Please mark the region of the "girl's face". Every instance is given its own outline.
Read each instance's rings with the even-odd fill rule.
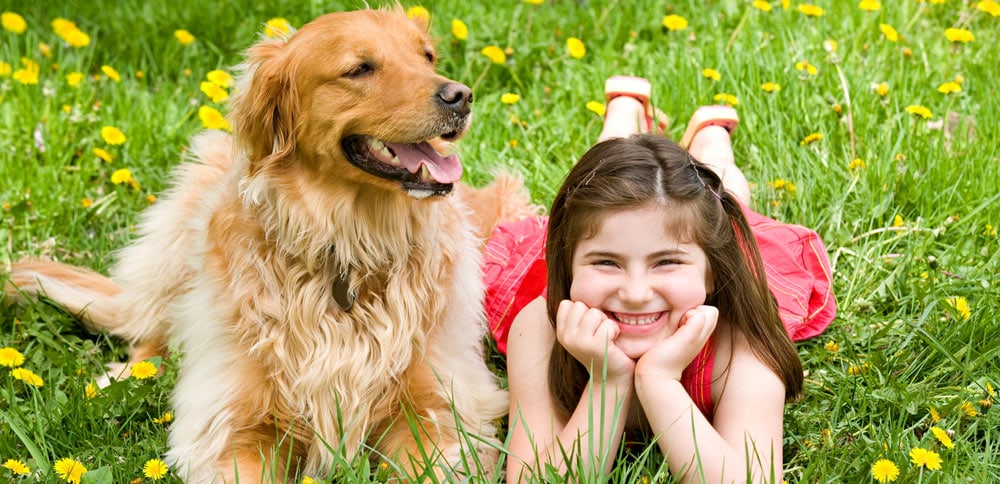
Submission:
[[[570,298],[602,311],[611,319],[617,322],[621,331],[615,343],[629,357],[637,359],[656,344],[673,334],[686,311],[705,303],[711,285],[705,253],[697,244],[680,242],[675,235],[667,232],[667,211],[661,206],[648,206],[629,210],[608,213],[602,217],[599,230],[593,237],[580,241],[573,254]]]

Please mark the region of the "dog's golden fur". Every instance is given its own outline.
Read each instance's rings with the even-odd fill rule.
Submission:
[[[171,429],[168,460],[186,481],[258,482],[262,475],[325,475],[340,447],[351,457],[366,444],[395,459],[405,471],[418,472],[430,461],[437,471],[462,461],[462,452],[476,452],[488,467],[498,454],[486,444],[470,450],[455,428],[494,440],[494,422],[506,409],[506,396],[483,361],[483,286],[480,269],[482,239],[499,220],[524,215],[528,209],[517,179],[502,177],[482,191],[464,187],[446,196],[457,175],[453,159],[417,169],[382,166],[373,139],[425,148],[428,140],[440,148],[468,129],[471,91],[435,73],[433,48],[424,28],[396,11],[368,10],[323,15],[283,40],[263,40],[249,49],[230,112],[234,135],[210,131],[193,138],[187,161],[176,169],[172,189],[144,214],[137,240],[121,250],[109,279],[90,270],[33,259],[15,264],[10,279],[18,295],[44,294],[95,327],[131,342],[133,362],[178,348],[180,367],[173,399],[176,420]],[[341,307],[333,296],[337,286],[355,296]],[[462,201],[474,197],[476,214]],[[406,420],[419,424],[414,433]]]

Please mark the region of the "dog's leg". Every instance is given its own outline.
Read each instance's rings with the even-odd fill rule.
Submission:
[[[405,374],[404,411],[382,435],[377,447],[392,458],[410,476],[422,481],[421,476],[435,475],[438,482],[454,481],[461,476],[492,473],[499,455],[495,449],[482,444],[495,439],[495,430],[492,419],[499,418],[506,410],[506,395],[496,387],[493,377],[482,363],[483,374],[480,379],[461,378],[447,383],[448,375],[440,375],[425,364],[417,364]],[[456,401],[450,389],[444,389],[453,385],[463,401]],[[476,367],[475,361],[464,361],[465,365]],[[482,401],[468,402],[469,397]]]

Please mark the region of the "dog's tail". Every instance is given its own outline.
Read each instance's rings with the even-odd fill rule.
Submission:
[[[116,297],[123,290],[107,277],[89,269],[38,259],[27,259],[13,263],[5,289],[7,299],[13,301],[31,298],[44,297],[53,301],[78,317],[91,329],[106,331],[111,329],[120,318],[118,303]]]

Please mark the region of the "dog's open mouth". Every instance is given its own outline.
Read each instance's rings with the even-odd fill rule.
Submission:
[[[396,181],[412,196],[421,198],[432,195],[445,195],[451,191],[455,182],[461,178],[463,168],[455,155],[442,156],[426,141],[413,144],[384,142],[371,136],[358,135],[348,137],[341,142],[349,162],[368,173],[384,179]]]

